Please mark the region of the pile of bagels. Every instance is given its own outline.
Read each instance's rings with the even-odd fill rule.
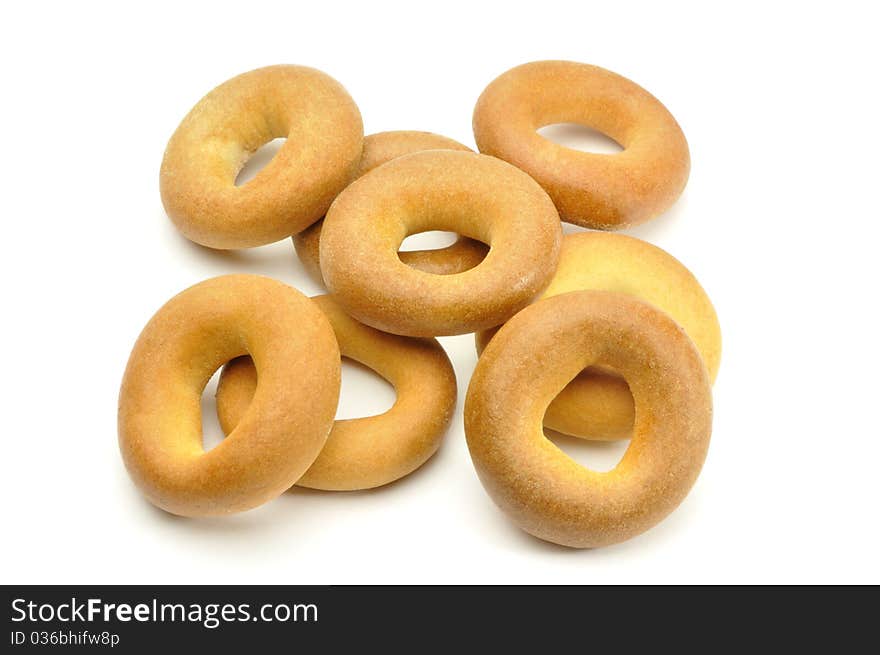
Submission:
[[[183,235],[204,247],[224,250],[256,247],[291,237],[300,262],[329,293],[311,299],[279,280],[237,273],[208,279],[177,294],[151,318],[134,345],[121,384],[118,414],[119,447],[130,476],[149,502],[173,514],[192,517],[230,514],[257,507],[296,485],[326,491],[361,490],[389,484],[415,471],[436,452],[455,412],[457,389],[454,369],[437,336],[474,333],[479,356],[464,402],[464,429],[473,464],[487,493],[518,527],[542,539],[572,547],[597,547],[626,540],[657,524],[680,504],[696,481],[707,453],[712,425],[712,384],[718,371],[722,339],[712,302],[693,275],[675,257],[641,240],[611,232],[655,218],[674,203],[686,185],[690,167],[688,144],[677,122],[660,101],[632,81],[597,66],[565,61],[538,61],[513,68],[491,82],[478,99],[472,122],[478,153],[449,138],[426,132],[384,132],[365,137],[358,107],[340,83],[316,69],[291,65],[270,66],[236,76],[209,92],[184,118],[167,145],[160,173],[161,198],[168,215]],[[358,361],[392,383],[398,396],[392,408],[380,415],[336,422],[342,356]],[[555,432],[593,440],[632,439],[618,466],[598,472],[576,463],[546,436]],[[595,154],[567,148],[539,135],[539,128],[564,121],[593,127],[622,145],[618,154]],[[201,395],[215,372],[222,368],[215,397],[224,440],[206,452],[201,431]],[[459,240],[440,250],[398,252],[406,236],[433,230],[455,232]],[[287,138],[272,160],[244,185],[235,179],[250,156],[270,140]],[[561,221],[591,229],[563,236]]]

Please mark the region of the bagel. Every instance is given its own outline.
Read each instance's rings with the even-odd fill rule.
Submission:
[[[663,250],[639,239],[619,234],[596,232],[585,232],[564,235],[557,272],[540,298],[546,298],[577,290],[599,290],[620,292],[635,296],[652,304],[672,317],[692,339],[706,364],[711,382],[715,380],[720,365],[721,335],[718,319],[710,299],[693,274],[675,258]],[[631,437],[635,410],[631,393],[624,379],[607,368],[592,367],[575,377],[549,405],[544,421],[546,428],[571,435],[598,440],[622,439]],[[493,329],[475,334],[477,350],[481,352],[498,329]]]
[[[660,101],[635,83],[610,71],[591,65],[565,61],[539,61],[515,67],[491,82],[478,99],[473,116],[475,139],[480,152],[504,159],[530,174],[551,196],[563,221],[598,229],[619,229],[649,220],[667,210],[682,193],[689,175],[690,159],[687,142],[677,122]],[[574,122],[597,129],[619,143],[625,150],[613,155],[583,152],[559,145],[537,134],[539,128],[560,122]]]
[[[370,135],[364,138],[363,154],[355,178],[359,178],[378,166],[400,156],[426,150],[440,149],[470,151],[467,147],[449,138],[427,132],[413,131],[390,131]],[[440,275],[457,273],[474,267],[484,258],[488,248],[483,243],[464,237],[460,237],[449,247],[431,250],[402,251],[397,254],[405,264],[423,271]],[[297,254],[310,276],[323,285],[319,257],[319,242],[323,224],[323,219],[292,237]]]
[[[649,304],[628,295],[594,291],[574,291],[546,299],[523,310],[498,331],[478,361],[467,392],[464,415],[467,444],[479,478],[494,502],[523,530],[541,539],[576,548],[604,546],[629,539],[657,524],[681,503],[698,477],[708,449],[712,422],[711,386],[705,364],[689,337],[670,317]],[[573,377],[586,367],[599,362],[621,372],[631,388],[637,411],[632,441],[618,465],[609,472],[595,472],[575,462],[543,435],[542,422],[548,404]]]
[[[216,249],[246,248],[274,242],[307,228],[324,214],[335,196],[350,182],[360,159],[363,141],[363,127],[359,110],[344,88],[331,77],[315,69],[287,64],[258,69],[238,76],[218,86],[198,102],[181,123],[167,145],[160,172],[161,197],[168,216],[189,240]],[[236,187],[235,178],[252,153],[271,140],[281,137],[288,139],[273,158],[250,182]]]
[[[325,218],[320,244],[321,269],[326,285],[346,312],[376,329],[408,336],[429,336],[461,334],[500,324],[530,302],[548,284],[558,260],[561,231],[558,215],[549,197],[526,173],[498,159],[468,152],[433,150],[398,157],[361,177],[338,196]],[[474,268],[452,275],[435,275],[406,266],[396,254],[407,235],[435,229],[452,231],[490,245],[486,258]]]
[[[296,485],[321,490],[358,490],[382,486],[405,476],[419,467],[436,452],[455,408],[457,390],[454,370],[444,350],[436,340],[402,337],[381,332],[365,325],[348,316],[329,295],[312,298],[331,323],[342,354],[371,368],[392,383],[398,395],[393,408],[380,415],[335,422],[323,450]],[[256,370],[250,357],[239,357],[223,367],[217,391],[217,410],[223,432],[231,433],[247,411],[258,385]]]
[[[333,330],[323,313],[304,295],[280,282],[255,275],[229,275],[203,281],[172,298],[149,321],[134,346],[121,385],[118,413],[119,448],[130,476],[151,503],[171,513],[186,516],[221,515],[251,509],[281,494],[299,479],[317,457],[328,436],[336,410],[340,385],[339,351]],[[221,365],[245,353],[252,357],[261,378],[251,404],[227,439],[207,453],[202,446],[200,397],[209,379]]]

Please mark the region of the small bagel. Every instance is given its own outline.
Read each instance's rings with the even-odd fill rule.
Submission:
[[[121,384],[118,415],[119,447],[130,476],[149,501],[168,512],[186,516],[221,515],[251,509],[281,494],[299,479],[317,457],[326,440],[334,419],[340,386],[339,352],[332,328],[323,313],[304,295],[280,282],[255,275],[230,275],[210,279],[187,289],[170,300],[149,321],[134,346]],[[243,354],[251,355],[261,378],[249,407],[227,439],[206,453],[202,446],[200,395],[214,372],[224,363]]]
[[[647,221],[668,209],[682,193],[689,175],[690,159],[687,142],[677,122],[660,101],[635,83],[610,71],[591,65],[565,61],[539,61],[518,66],[501,75],[484,90],[475,107],[472,124],[479,151],[508,161],[530,174],[551,195],[563,221],[591,228],[613,230]],[[556,144],[538,134],[538,128],[561,122],[574,122],[597,129],[618,142],[625,149],[620,153],[612,155],[581,152]]]
[[[473,153],[444,150],[432,150],[401,156],[375,169],[349,186],[334,202],[325,219],[320,244],[321,271],[328,288],[349,314],[376,329],[408,336],[429,336],[461,334],[498,325],[523,307],[548,284],[557,264],[562,228],[551,199],[528,175],[501,160]],[[435,229],[452,231],[491,245],[485,259],[474,268],[452,275],[434,275],[406,266],[397,255],[399,246],[407,235]]]
[[[363,156],[354,178],[359,178],[380,165],[400,156],[426,150],[440,149],[470,151],[467,147],[449,138],[427,132],[415,131],[390,131],[370,135],[364,138]],[[451,246],[434,250],[403,251],[398,253],[401,260],[407,265],[429,273],[442,275],[457,273],[475,267],[485,256],[489,249],[483,243],[460,236]],[[323,284],[319,258],[319,242],[323,224],[323,219],[292,237],[295,249],[306,270],[315,281]]]
[[[344,88],[332,78],[317,70],[300,66],[280,65],[250,71],[223,83],[200,100],[180,124],[167,145],[160,173],[160,193],[167,213],[185,237],[205,246],[220,249],[246,248],[275,242],[309,226],[324,214],[335,196],[350,182],[360,159],[363,141],[363,127],[359,110]],[[251,154],[266,143],[281,136],[288,139],[273,158],[250,182],[236,187],[235,178]]]
[[[564,235],[557,272],[540,298],[547,298],[576,290],[599,290],[625,293],[649,302],[675,320],[693,340],[707,367],[711,383],[715,380],[720,365],[721,335],[718,319],[710,299],[693,274],[675,258],[663,250],[639,239],[619,234],[595,232]],[[625,381],[613,371],[594,367],[583,372],[572,380],[549,405],[544,421],[546,427],[570,435],[599,440],[623,439],[631,437],[635,410],[631,393]],[[475,334],[477,349],[480,353],[498,329],[493,329]]]
[[[385,485],[415,471],[436,452],[455,408],[457,389],[454,371],[446,353],[436,340],[396,336],[373,329],[349,317],[330,296],[320,296],[312,299],[331,322],[342,354],[371,368],[394,385],[398,397],[392,408],[381,415],[335,422],[325,446],[310,468],[298,481],[296,485],[323,490],[359,490]],[[232,432],[247,410],[257,387],[257,372],[250,357],[239,357],[223,368],[217,392],[218,415],[224,432]]]
[[[576,291],[546,299],[523,310],[502,327],[479,359],[467,393],[464,415],[467,442],[477,473],[493,501],[522,529],[541,539],[576,548],[600,547],[629,539],[657,524],[681,503],[697,479],[709,446],[712,418],[711,388],[704,362],[688,336],[671,318],[649,304],[628,295],[593,291]],[[575,375],[587,366],[603,363],[622,373],[631,388],[637,410],[632,442],[618,465],[609,472],[594,472],[575,462],[543,435],[542,420],[548,404]]]

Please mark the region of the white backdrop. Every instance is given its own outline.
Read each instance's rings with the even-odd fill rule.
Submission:
[[[3,205],[3,455],[0,459],[4,525],[0,577],[3,583],[98,583],[878,582],[878,538],[877,313],[878,162],[877,25],[857,3],[836,2],[827,12],[800,4],[740,3],[728,12],[711,3],[543,3],[224,3],[148,5],[136,11],[121,3],[20,4],[6,9],[2,29]],[[460,410],[475,357],[471,335],[443,339],[459,379],[459,408],[440,452],[418,472],[388,488],[360,493],[294,491],[256,510],[226,519],[186,520],[164,514],[143,501],[126,476],[116,445],[116,393],[130,349],[146,320],[173,294],[209,276],[233,272],[265,273],[314,294],[289,240],[247,252],[218,253],[192,245],[178,234],[162,212],[157,173],[166,141],[187,110],[214,85],[251,68],[282,62],[315,66],[341,80],[361,107],[367,133],[399,128],[435,131],[473,146],[470,116],[479,93],[495,76],[520,63],[549,57],[596,63],[631,78],[657,95],[677,117],[690,143],[693,166],[688,188],[673,210],[630,233],[663,247],[694,271],[716,304],[724,339],[712,444],[703,474],[685,503],[663,524],[626,544],[594,551],[574,551],[545,544],[519,531],[495,508],[473,472],[464,439]],[[380,412],[394,402],[391,388],[364,371],[345,367],[340,416]],[[586,464],[612,467],[624,447],[590,447],[568,439],[562,446]],[[216,438],[216,420],[206,402],[206,441]]]

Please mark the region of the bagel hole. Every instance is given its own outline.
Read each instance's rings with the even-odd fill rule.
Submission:
[[[577,463],[586,468],[596,472],[608,472],[617,467],[624,455],[632,439],[604,440],[587,439],[559,432],[545,427],[543,435]],[[612,368],[598,363],[583,370],[573,380],[574,382],[583,376],[588,377],[605,375],[616,378],[621,383],[626,384],[624,379]]]
[[[340,396],[336,414],[336,420],[341,420],[370,417],[385,413],[396,403],[396,393],[394,387],[386,380],[368,367],[343,356]]]
[[[561,433],[545,428],[544,433],[545,437],[553,443],[572,459],[582,466],[596,472],[607,472],[615,469],[622,459],[630,443],[630,439],[626,439],[614,441],[599,441],[589,440]]]
[[[217,386],[219,381],[221,369],[217,369],[206,386],[202,394],[201,404],[202,445],[205,452],[210,451],[222,442],[225,436],[220,425],[217,411],[216,394]]]
[[[624,150],[623,146],[607,135],[600,131],[579,123],[557,123],[538,128],[537,133],[541,136],[556,144],[572,149],[590,153],[611,155],[620,153]]]
[[[406,237],[399,247],[398,252],[410,252],[420,250],[436,250],[448,247],[455,243],[458,237],[456,233],[438,230],[433,230],[413,234]]]
[[[241,169],[236,177],[235,186],[243,186],[253,179],[275,156],[286,141],[284,137],[271,140],[252,153]]]

